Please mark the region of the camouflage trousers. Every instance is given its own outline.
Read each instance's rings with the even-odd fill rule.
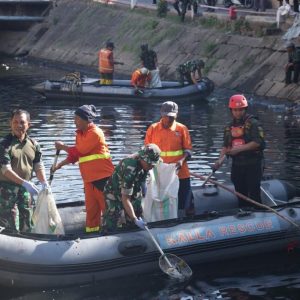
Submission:
[[[12,184],[4,182],[0,182],[0,226],[10,229],[18,230],[26,232],[30,232],[33,224],[31,220],[33,208],[31,202],[31,195],[27,192],[25,188]]]
[[[105,233],[112,232],[118,229],[133,228],[137,226],[132,221],[126,214],[123,206],[122,201],[116,200],[112,194],[105,194],[105,196],[107,207],[105,212],[103,216],[103,221],[102,228],[101,232]],[[131,201],[133,208],[137,217],[141,217],[142,213],[141,198],[138,198]]]

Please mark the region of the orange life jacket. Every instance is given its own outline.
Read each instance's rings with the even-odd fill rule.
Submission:
[[[149,71],[148,74],[145,75],[141,73],[139,69],[138,69],[134,71],[131,78],[131,84],[140,87],[144,87],[146,86],[146,82],[149,82],[151,79],[151,75]]]
[[[113,51],[105,48],[99,51],[99,72],[102,73],[113,73],[114,71],[113,55]]]
[[[240,126],[231,126],[231,139],[232,137],[231,144],[232,148],[239,146],[246,144],[244,135],[245,135],[244,125]]]

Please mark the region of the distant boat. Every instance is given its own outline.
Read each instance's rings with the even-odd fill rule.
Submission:
[[[99,83],[99,79],[91,78],[82,78],[84,79],[70,80],[66,79],[60,80],[48,80],[32,87],[33,89],[44,96],[48,99],[56,99],[60,100],[64,99],[77,100],[93,100],[122,101],[145,102],[145,100],[162,102],[166,99],[171,99],[177,101],[201,101],[211,94],[214,89],[214,84],[209,78],[204,78],[196,84],[182,86],[176,81],[162,81],[163,88],[148,88],[142,89],[137,93],[133,86],[130,84],[130,80],[114,80],[112,85],[102,85]]]
[[[0,285],[15,288],[24,287],[37,288],[88,284],[96,281],[159,271],[158,260],[160,254],[149,237],[147,232],[136,227],[125,230],[120,230],[108,235],[102,235],[98,233],[84,233],[85,221],[85,212],[83,204],[75,206],[76,203],[66,203],[59,210],[66,234],[61,236],[14,232],[1,227],[0,236]],[[193,268],[193,264],[209,263],[235,259],[249,256],[259,256],[265,253],[285,251],[290,251],[299,246],[300,240],[299,229],[294,225],[281,218],[273,212],[254,208],[239,210],[237,198],[233,194],[214,186],[193,187],[196,214],[193,216],[148,223],[149,228],[165,253],[171,253],[183,259]],[[296,224],[300,224],[300,201],[294,198],[298,193],[296,189],[285,182],[277,180],[270,180],[262,182],[263,187],[272,197],[262,193],[262,199],[264,204],[272,206],[280,214]]]

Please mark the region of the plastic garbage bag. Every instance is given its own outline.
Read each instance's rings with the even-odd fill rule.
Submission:
[[[162,220],[177,218],[178,214],[178,197],[179,181],[178,177],[176,173],[176,164],[170,164],[160,163],[154,168],[149,172],[149,177],[147,181],[146,188],[146,194],[142,201],[144,219],[148,222],[152,222]]]
[[[55,200],[51,191],[49,190],[42,190],[38,195],[36,208],[33,214],[32,219],[34,226],[31,232],[35,233],[44,234],[49,234],[64,235],[64,229],[63,224],[56,205]]]

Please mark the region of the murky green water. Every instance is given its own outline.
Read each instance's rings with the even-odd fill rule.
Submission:
[[[195,277],[184,286],[175,285],[160,274],[152,274],[144,277],[124,279],[119,282],[117,291],[113,282],[91,287],[77,287],[59,290],[41,291],[21,291],[3,290],[6,298],[23,299],[183,299],[189,295],[196,299],[300,299],[295,296],[300,294],[299,281],[300,265],[291,264],[293,268],[287,268],[288,261],[283,265],[278,264],[278,269],[270,271],[256,269],[250,273],[248,267],[234,273],[229,271],[234,264],[228,266],[227,272],[221,272],[222,266],[214,266],[214,275],[203,276],[209,270],[194,269]],[[58,78],[66,72],[44,66],[34,66],[21,61],[7,61],[8,70],[2,67],[0,73],[0,137],[9,132],[8,123],[9,113],[13,108],[20,107],[27,109],[32,115],[31,135],[39,141],[42,146],[47,175],[53,162],[55,153],[54,141],[59,140],[71,145],[74,141],[75,126],[73,122],[74,111],[79,105],[92,103],[78,102],[50,101],[43,99],[29,88],[30,86],[47,78]],[[299,162],[300,158],[300,129],[295,118],[287,115],[286,109],[291,104],[272,100],[259,99],[247,94],[250,104],[250,112],[259,117],[265,130],[267,146],[265,153],[266,166],[265,175],[287,180],[300,188]],[[211,171],[210,167],[216,158],[222,145],[223,127],[230,117],[227,107],[227,102],[231,92],[218,90],[205,102],[180,104],[178,120],[189,127],[193,143],[194,156],[189,164],[192,171],[201,174],[207,174]],[[144,134],[148,125],[159,119],[160,104],[114,104],[102,102],[94,102],[99,115],[96,121],[104,131],[115,164],[126,155],[135,152],[143,143]],[[82,183],[77,165],[69,165],[58,171],[55,175],[52,188],[57,202],[83,200]],[[229,162],[217,172],[216,176],[219,181],[229,182]],[[202,183],[195,178],[191,184],[198,185]],[[64,159],[64,154],[60,154],[60,159]],[[287,118],[293,120],[288,123]]]

